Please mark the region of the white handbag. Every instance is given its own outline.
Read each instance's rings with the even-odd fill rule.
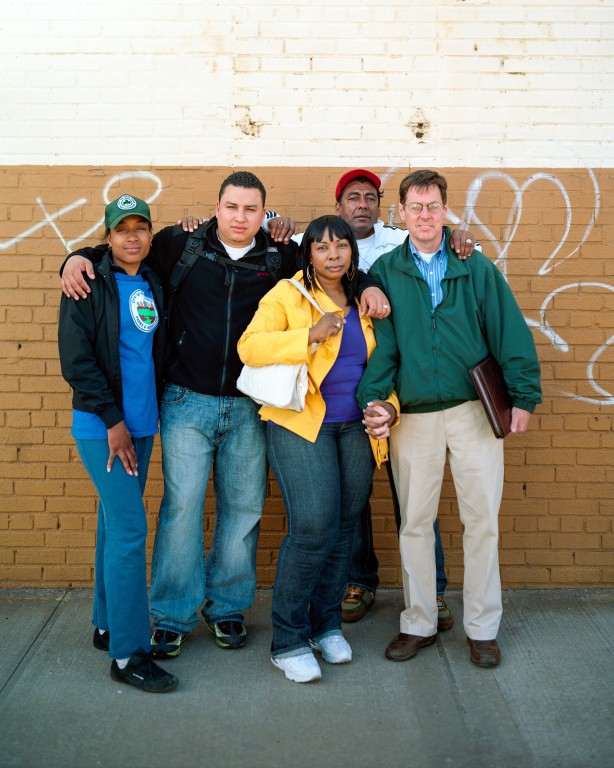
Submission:
[[[295,364],[274,364],[256,367],[245,364],[237,381],[237,388],[256,402],[263,405],[292,410],[299,412],[303,410],[308,386],[308,379],[307,366],[304,362]],[[293,279],[288,279],[310,302],[322,315],[326,314],[300,283]]]

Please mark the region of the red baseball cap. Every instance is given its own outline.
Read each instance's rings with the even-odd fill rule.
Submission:
[[[372,183],[379,193],[381,185],[381,181],[379,177],[371,171],[364,169],[353,169],[342,175],[337,184],[336,188],[335,197],[338,200],[344,189],[350,182],[358,178],[363,177]]]

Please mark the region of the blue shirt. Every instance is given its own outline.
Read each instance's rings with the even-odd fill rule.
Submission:
[[[119,347],[122,384],[124,421],[128,430],[133,437],[144,437],[156,434],[158,430],[158,413],[153,356],[153,336],[159,322],[159,315],[149,284],[140,274],[131,277],[122,270],[113,269],[119,292],[120,320]],[[74,410],[71,435],[76,439],[108,439],[107,428],[100,417],[92,413]]]
[[[410,237],[409,245],[414,261],[421,274],[428,284],[431,300],[432,309],[435,309],[442,300],[443,294],[441,287],[441,282],[447,270],[448,264],[448,257],[447,252],[444,246],[445,239],[444,237],[438,250],[429,262],[423,259],[419,254],[412,242]]]
[[[320,391],[326,405],[326,411],[324,423],[341,423],[363,418],[363,414],[356,400],[356,389],[365,369],[367,361],[367,349],[358,311],[357,306],[352,306],[346,318],[346,322],[343,327],[340,348],[337,358],[331,369],[322,382]]]

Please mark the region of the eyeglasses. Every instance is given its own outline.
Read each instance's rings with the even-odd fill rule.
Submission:
[[[436,213],[443,209],[443,203],[436,201],[429,203],[425,205],[421,203],[417,202],[408,203],[403,205],[403,207],[409,209],[412,213],[417,214],[421,213],[425,206],[430,213]]]

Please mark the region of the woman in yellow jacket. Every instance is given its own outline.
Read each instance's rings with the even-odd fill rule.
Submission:
[[[259,413],[267,423],[267,454],[281,490],[288,518],[288,533],[281,546],[273,594],[273,620],[272,661],[291,680],[304,683],[322,677],[313,650],[318,651],[329,664],[351,662],[352,652],[341,631],[341,604],[347,582],[353,534],[361,512],[368,499],[375,464],[387,459],[388,422],[367,435],[355,397],[355,391],[376,341],[370,319],[360,316],[356,300],[358,249],[351,228],[338,216],[323,216],[309,224],[300,247],[304,269],[294,277],[308,289],[325,314],[321,315],[291,282],[281,281],[261,300],[255,316],[237,344],[241,361],[254,367],[276,363],[308,363],[309,387],[303,412],[263,406]]]

